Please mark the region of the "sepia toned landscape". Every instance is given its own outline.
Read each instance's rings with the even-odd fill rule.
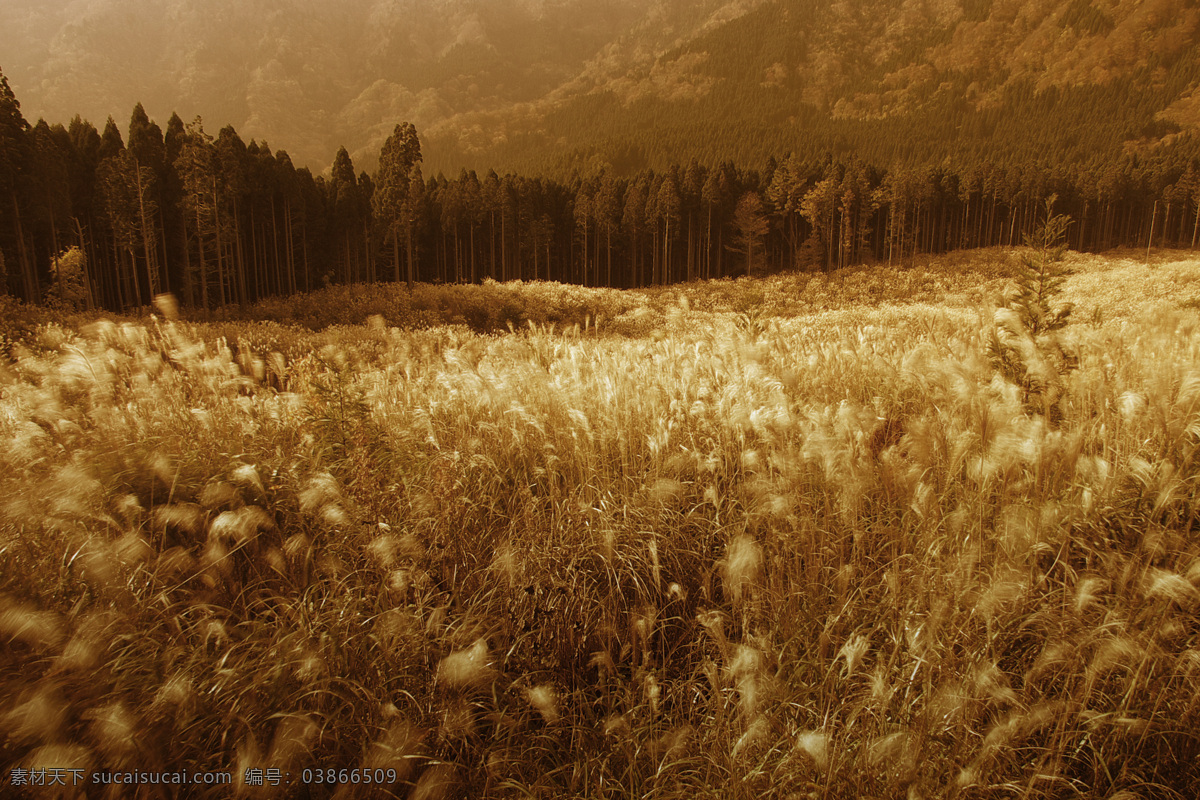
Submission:
[[[338,14],[308,1],[11,3],[1,10],[0,165],[0,798],[764,798],[1192,800],[1200,795],[1200,254],[1200,11],[1184,0],[912,3],[767,0],[349,2]]]

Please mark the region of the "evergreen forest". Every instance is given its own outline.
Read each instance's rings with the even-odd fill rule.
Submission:
[[[26,302],[121,310],[147,306],[158,293],[172,292],[188,307],[208,309],[340,284],[392,281],[443,283],[546,280],[590,286],[637,287],[794,269],[827,270],[864,263],[911,264],[921,255],[963,248],[1018,245],[1033,231],[1046,198],[1056,197],[1055,211],[1074,220],[1065,235],[1072,250],[1194,247],[1200,234],[1200,166],[1191,134],[1179,133],[1103,162],[1048,159],[994,148],[923,163],[907,156],[884,164],[878,147],[840,155],[813,147],[778,153],[755,165],[697,158],[662,169],[604,162],[557,177],[552,170],[527,175],[463,169],[453,177],[423,174],[420,137],[412,124],[398,124],[383,146],[374,175],[356,168],[345,147],[336,152],[328,175],[314,174],[265,142],[245,142],[231,125],[210,134],[199,117],[187,124],[175,113],[163,129],[137,105],[124,131],[110,116],[102,130],[77,115],[68,125],[27,122],[7,81],[0,77],[0,287]]]

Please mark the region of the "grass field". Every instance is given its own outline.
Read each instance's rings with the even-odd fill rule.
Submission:
[[[95,320],[4,305],[0,400],[0,795],[53,797],[51,788],[11,788],[13,769],[229,771],[236,787],[142,787],[142,797],[855,798],[1200,798],[1200,261],[1188,253],[1073,255],[1063,296],[1077,307],[1055,344],[1062,356],[1031,378],[1005,378],[988,355],[1016,253],[999,249],[947,256],[910,269],[868,268],[627,292],[539,284],[327,290],[301,300],[178,320],[166,304],[155,317]],[[62,796],[130,797],[128,787],[80,786]],[[280,769],[281,785],[251,786],[247,769]]]

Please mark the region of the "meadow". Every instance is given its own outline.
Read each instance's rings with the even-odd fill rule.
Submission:
[[[933,258],[912,268],[869,267],[622,292],[545,284],[340,288],[202,317],[179,312],[168,298],[141,316],[96,318],[0,303],[0,779],[15,796],[52,797],[52,790],[10,788],[12,769],[228,770],[236,787],[141,788],[143,797],[1006,798],[1200,798],[1200,260],[1189,253],[1067,255],[1071,322],[1044,342],[1011,329],[1001,308],[1020,252],[992,249]],[[1028,369],[1018,374],[998,366],[997,341],[1019,349]],[[120,787],[79,786],[61,796],[125,797]],[[252,785],[247,769],[280,769],[281,785]]]

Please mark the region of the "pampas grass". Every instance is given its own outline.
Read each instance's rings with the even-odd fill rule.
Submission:
[[[346,295],[348,324],[319,330],[228,320],[188,322],[165,300],[162,319],[91,321],[62,317],[23,324],[0,370],[0,754],[4,768],[222,770],[246,797],[287,792],[246,785],[245,769],[346,769],[345,779],[307,788],[316,797],[1200,797],[1200,556],[1197,493],[1200,447],[1200,317],[1189,305],[1200,266],[1184,254],[1156,267],[1071,253],[1062,295],[1078,309],[1057,340],[1071,359],[1049,420],[987,359],[995,306],[1019,254],[996,250],[901,272],[859,270],[620,293],[545,285],[481,287],[465,294],[456,325],[440,325],[456,290]],[[299,302],[297,314],[336,315],[326,296]],[[226,797],[229,787],[195,785],[177,797]],[[351,770],[383,770],[384,782],[351,784]],[[494,299],[511,327],[484,313]]]

